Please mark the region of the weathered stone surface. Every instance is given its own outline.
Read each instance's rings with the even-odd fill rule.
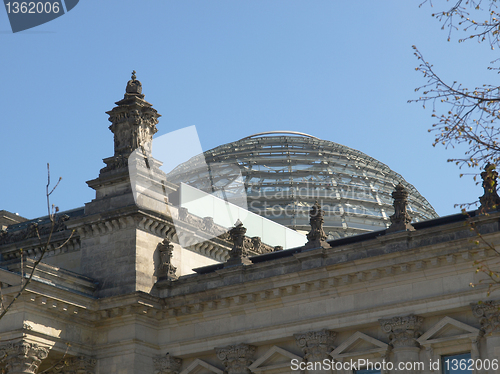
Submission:
[[[394,199],[394,207],[395,213],[390,217],[391,221],[391,226],[385,231],[388,233],[400,231],[413,231],[415,230],[411,223],[411,218],[407,210],[408,199],[408,192],[402,183],[399,183],[396,187],[392,195]]]
[[[394,317],[390,319],[381,319],[380,321],[383,331],[389,335],[390,343],[394,348],[411,347],[418,347],[419,345],[416,339],[421,335],[420,329],[423,322],[423,318],[415,315],[407,315],[409,316],[398,317]]]
[[[20,341],[21,342],[11,343],[0,346],[0,355],[3,359],[7,373],[12,374],[36,374],[39,366],[43,360],[47,358],[49,350],[36,344]]]
[[[225,367],[228,374],[248,374],[251,372],[248,368],[253,361],[253,356],[254,356],[256,347],[246,344],[240,344],[236,345],[231,345],[221,348],[216,348],[217,358],[222,361]]]
[[[311,331],[304,333],[294,335],[298,347],[301,348],[304,353],[304,358],[308,361],[322,361],[329,358],[329,354],[334,348],[333,343],[337,334],[335,332],[324,329],[317,331]]]
[[[327,237],[323,229],[324,219],[324,212],[318,202],[317,200],[311,208],[310,213],[310,221],[311,229],[307,235],[308,241],[305,246],[305,249],[312,248],[330,248],[330,245],[326,241]]]
[[[497,185],[498,173],[495,166],[488,163],[485,167],[484,171],[481,173],[481,177],[483,180],[482,185],[484,193],[479,199],[481,204],[478,210],[481,213],[485,213],[500,209],[500,198],[497,192]]]
[[[155,357],[153,360],[155,368],[155,374],[178,374],[180,370],[182,364],[182,360],[178,358],[174,357],[168,353],[164,356]]]

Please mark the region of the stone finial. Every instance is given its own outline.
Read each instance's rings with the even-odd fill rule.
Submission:
[[[128,81],[126,89],[126,93],[129,94],[134,94],[141,95],[142,93],[142,86],[141,82],[136,79],[136,73],[135,69],[132,73],[131,80]]]
[[[317,248],[321,247],[326,248],[330,248],[330,245],[326,241],[327,237],[323,229],[324,218],[324,212],[321,207],[317,200],[311,208],[310,213],[310,221],[311,229],[307,236],[308,241],[305,246],[305,248]]]
[[[479,208],[480,212],[484,213],[500,209],[500,198],[497,192],[497,184],[498,172],[495,170],[496,166],[488,163],[485,167],[484,171],[480,175],[483,180],[482,185],[484,190],[484,194],[479,199],[481,204]]]
[[[423,322],[423,318],[412,314],[407,316],[398,317],[394,317],[390,319],[381,319],[379,321],[384,331],[389,335],[390,343],[394,348],[409,347],[418,347],[419,345],[417,338],[421,335],[420,330]]]
[[[246,344],[239,344],[237,345],[231,345],[221,348],[215,348],[217,357],[219,359],[222,361],[226,369],[227,374],[249,374],[251,373],[248,367],[253,361],[253,357],[255,353],[256,347]]]
[[[300,334],[294,334],[298,347],[301,348],[305,355],[304,357],[307,361],[312,362],[320,361],[331,358],[329,354],[334,348],[333,343],[336,336],[336,332],[324,329],[319,331],[311,331]]]
[[[500,300],[492,301],[494,300],[491,300],[478,303],[471,303],[472,313],[478,318],[481,325],[481,330],[486,334],[490,334],[494,332],[500,332]]]
[[[160,262],[157,273],[159,280],[163,280],[167,279],[170,280],[174,280],[178,278],[176,274],[176,267],[172,265],[171,261],[173,254],[174,247],[168,239],[164,239],[161,243],[158,244],[159,258],[160,256]]]
[[[401,231],[415,231],[414,227],[410,224],[411,218],[407,210],[407,202],[408,192],[402,183],[400,182],[395,188],[392,194],[394,201],[394,207],[395,213],[390,217],[391,223],[390,227],[386,231],[387,233]]]
[[[155,367],[155,374],[178,374],[180,370],[182,364],[182,360],[178,358],[171,356],[168,352],[165,356],[161,356],[153,358],[153,362]]]
[[[48,355],[48,349],[37,345],[37,344],[20,341],[21,342],[11,343],[0,346],[0,355],[5,358],[2,360],[5,365],[6,371],[7,373],[20,374],[22,373],[27,374],[36,374],[41,363]]]
[[[248,258],[248,252],[244,244],[245,240],[245,236],[247,229],[244,227],[242,222],[238,219],[233,228],[229,232],[230,237],[233,242],[233,246],[229,254],[229,259],[227,262],[228,265],[251,264],[251,262]]]
[[[150,103],[144,100],[141,82],[137,80],[134,71],[132,75],[132,79],[128,81],[124,98],[116,103],[117,106],[110,111],[106,112],[109,116],[109,120],[112,124],[108,127],[114,133],[114,157],[103,160],[108,164],[104,171],[127,167],[128,163],[128,158],[136,149],[140,149],[144,155],[151,155],[151,147],[153,135],[157,132],[156,125],[160,116]]]

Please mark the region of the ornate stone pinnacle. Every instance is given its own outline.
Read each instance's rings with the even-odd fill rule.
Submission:
[[[170,280],[174,280],[178,278],[176,274],[176,267],[172,265],[171,261],[173,254],[174,247],[168,239],[164,239],[161,243],[158,244],[158,248],[160,260],[160,263],[158,268],[157,275],[159,280],[163,280],[167,279]]]
[[[390,218],[391,222],[391,226],[386,230],[386,233],[401,231],[415,231],[414,227],[410,224],[411,218],[407,210],[407,202],[408,192],[402,183],[400,182],[395,188],[391,196],[394,198],[394,208],[395,212]]]
[[[321,207],[317,200],[311,208],[310,213],[310,221],[311,229],[307,236],[308,241],[304,248],[317,248],[321,247],[326,248],[330,248],[330,245],[326,241],[326,235],[323,229],[324,218],[324,212]]]
[[[256,349],[254,346],[246,344],[240,344],[236,345],[231,345],[221,348],[215,348],[217,357],[221,360],[226,368],[227,374],[250,374],[250,370],[248,368],[253,361],[253,357]]]
[[[108,165],[103,171],[113,170],[118,168],[127,167],[128,162],[128,158],[136,149],[140,149],[144,155],[151,155],[151,147],[153,135],[157,132],[156,125],[160,116],[150,103],[144,100],[144,96],[142,93],[142,85],[140,81],[136,79],[135,70],[132,74],[132,79],[128,81],[126,88],[126,92],[122,100],[116,102],[117,106],[110,111],[106,112],[109,116],[109,120],[112,124],[108,127],[114,133],[114,157],[104,160]]]
[[[160,356],[152,359],[155,367],[155,374],[178,374],[182,363],[181,359],[172,356],[168,353],[164,356]]]
[[[244,227],[242,222],[238,219],[233,228],[229,232],[230,237],[233,242],[233,246],[229,254],[229,259],[227,262],[228,265],[251,264],[251,262],[248,258],[248,252],[244,244],[245,240],[245,236],[247,229]]]
[[[419,331],[423,322],[423,318],[412,314],[407,316],[398,317],[394,317],[390,319],[381,319],[379,321],[384,331],[389,334],[390,343],[394,348],[407,347],[418,347],[419,345],[416,339],[422,334]]]
[[[497,192],[497,182],[498,174],[496,170],[495,171],[496,166],[488,163],[485,167],[484,171],[481,173],[481,177],[483,180],[482,185],[484,190],[484,194],[479,198],[481,205],[479,208],[480,212],[484,213],[500,209],[500,198]]]
[[[304,357],[308,362],[321,361],[330,358],[329,353],[334,349],[333,342],[336,336],[336,332],[324,329],[319,331],[311,331],[301,334],[294,334],[298,347],[301,348],[305,355]]]
[[[38,346],[37,344],[20,341],[22,342],[12,343],[0,346],[0,354],[3,359],[7,373],[11,373],[16,374],[20,373],[33,374],[37,373],[40,364],[48,355],[48,349]]]
[[[494,300],[489,300],[484,302],[472,303],[470,304],[472,309],[473,314],[478,318],[481,325],[481,330],[486,334],[490,334],[494,332],[500,332],[500,300],[492,301]]]

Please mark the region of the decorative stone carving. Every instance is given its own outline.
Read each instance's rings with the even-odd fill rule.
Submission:
[[[144,96],[142,93],[142,83],[136,79],[135,71],[133,71],[131,80],[128,81],[124,97],[121,101],[115,102],[118,106],[107,112],[111,124],[109,128],[114,133],[114,157],[107,159],[107,166],[102,171],[109,171],[127,166],[127,160],[131,153],[139,147],[145,155],[150,155],[151,151],[152,137],[157,131],[156,125],[160,116],[150,103],[144,100]]]
[[[159,281],[166,279],[170,280],[174,280],[178,278],[176,274],[176,267],[172,265],[171,261],[173,254],[174,247],[168,239],[164,239],[161,243],[158,244],[159,258],[160,256],[160,262],[157,273]]]
[[[484,171],[481,173],[481,177],[483,180],[482,185],[484,190],[484,194],[479,199],[481,204],[478,210],[483,213],[484,213],[500,209],[500,198],[497,192],[497,184],[498,172],[495,170],[496,166],[488,163],[485,167]]]
[[[2,230],[0,233],[0,245],[20,241],[31,238],[35,238],[39,235],[42,237],[49,234],[52,230],[52,233],[63,231],[67,229],[65,222],[70,218],[67,214],[56,215],[56,219],[53,229],[52,224],[48,218],[44,219],[40,219],[36,222],[31,223],[24,228],[24,229],[12,231],[8,230]]]
[[[283,246],[275,246],[274,248],[274,252],[281,251],[283,250]]]
[[[407,347],[418,347],[419,345],[417,339],[421,334],[420,329],[423,322],[423,318],[412,314],[407,316],[399,317],[394,317],[390,319],[385,319],[379,320],[384,331],[389,334],[390,343],[394,348]]]
[[[246,344],[240,344],[236,345],[231,345],[221,348],[216,348],[216,352],[217,356],[223,363],[226,369],[227,374],[248,374],[251,372],[248,368],[252,363],[256,348],[254,346]]]
[[[334,349],[333,342],[336,336],[336,332],[324,329],[319,331],[311,331],[301,334],[294,334],[298,347],[301,348],[304,353],[304,358],[310,362],[315,362],[330,358],[329,354]]]
[[[84,356],[79,356],[77,357],[72,357],[65,359],[59,364],[54,367],[49,373],[58,374],[94,374],[97,360],[90,357]]]
[[[181,207],[178,210],[178,219],[183,222],[190,223],[192,222],[192,218],[187,208]]]
[[[11,343],[0,346],[0,355],[4,364],[5,364],[6,372],[10,374],[35,374],[37,371],[40,364],[48,355],[48,349],[40,346],[36,344],[23,341],[15,343]]]
[[[203,218],[204,230],[210,233],[214,231],[215,227],[213,217],[205,217]]]
[[[230,237],[233,242],[233,246],[229,254],[229,259],[227,262],[228,265],[251,264],[251,262],[248,258],[248,251],[244,244],[245,236],[247,229],[244,227],[242,222],[238,220],[233,228],[229,231]]]
[[[481,330],[486,334],[490,334],[494,332],[500,333],[500,300],[490,300],[485,302],[475,303],[471,303],[472,313],[478,318],[481,325]]]
[[[261,247],[262,241],[260,237],[253,237],[251,240],[252,246],[254,251],[258,253],[262,252],[261,251]]]
[[[324,212],[318,202],[317,200],[311,208],[310,213],[310,221],[311,229],[307,236],[308,241],[305,246],[306,249],[311,248],[317,248],[321,247],[326,248],[330,248],[330,245],[326,241],[327,237],[323,229],[324,219]]]
[[[410,224],[411,218],[407,210],[407,202],[408,192],[401,182],[395,187],[395,189],[392,194],[392,196],[394,199],[394,208],[395,212],[390,218],[391,222],[391,226],[386,230],[387,233],[401,231],[415,231],[414,227]]]
[[[168,353],[164,356],[153,358],[153,362],[155,367],[155,374],[178,374],[182,363],[181,359],[172,356]]]

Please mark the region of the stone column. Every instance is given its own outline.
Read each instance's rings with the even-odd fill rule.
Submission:
[[[478,318],[481,325],[481,330],[484,334],[484,340],[481,340],[481,349],[484,343],[484,349],[479,350],[479,341],[472,342],[472,349],[471,351],[473,359],[490,359],[498,358],[498,355],[496,351],[500,345],[500,300],[493,301],[492,300],[479,303],[472,303],[471,306],[473,314]],[[484,353],[482,358],[480,353]]]
[[[414,315],[407,315],[409,316],[397,317],[389,319],[379,320],[383,329],[389,336],[390,344],[393,348],[392,351],[394,355],[394,367],[397,368],[400,363],[407,364],[418,362],[420,362],[419,356],[420,350],[419,344],[416,339],[421,335],[420,330],[424,318]],[[404,372],[410,374],[420,373],[420,370],[407,370],[405,367]]]
[[[304,353],[305,362],[310,363],[308,362],[316,363],[323,362],[325,359],[331,361],[332,359],[330,354],[334,348],[333,344],[336,334],[335,332],[324,329],[319,331],[311,331],[301,334],[294,334],[297,345],[301,348]],[[311,373],[331,373],[331,370],[312,370]]]
[[[231,345],[221,348],[215,348],[217,356],[223,363],[226,369],[227,374],[249,374],[251,373],[248,367],[253,362],[253,358],[255,351],[256,347],[246,344],[241,344],[237,345]]]
[[[172,356],[168,353],[164,356],[153,358],[155,369],[154,374],[178,374],[180,370],[182,364],[182,360],[178,358]]]
[[[5,365],[6,371],[9,374],[36,374],[40,364],[48,355],[48,349],[37,345],[37,344],[20,341],[21,342],[11,343],[0,346],[0,357],[3,357],[2,361]]]

